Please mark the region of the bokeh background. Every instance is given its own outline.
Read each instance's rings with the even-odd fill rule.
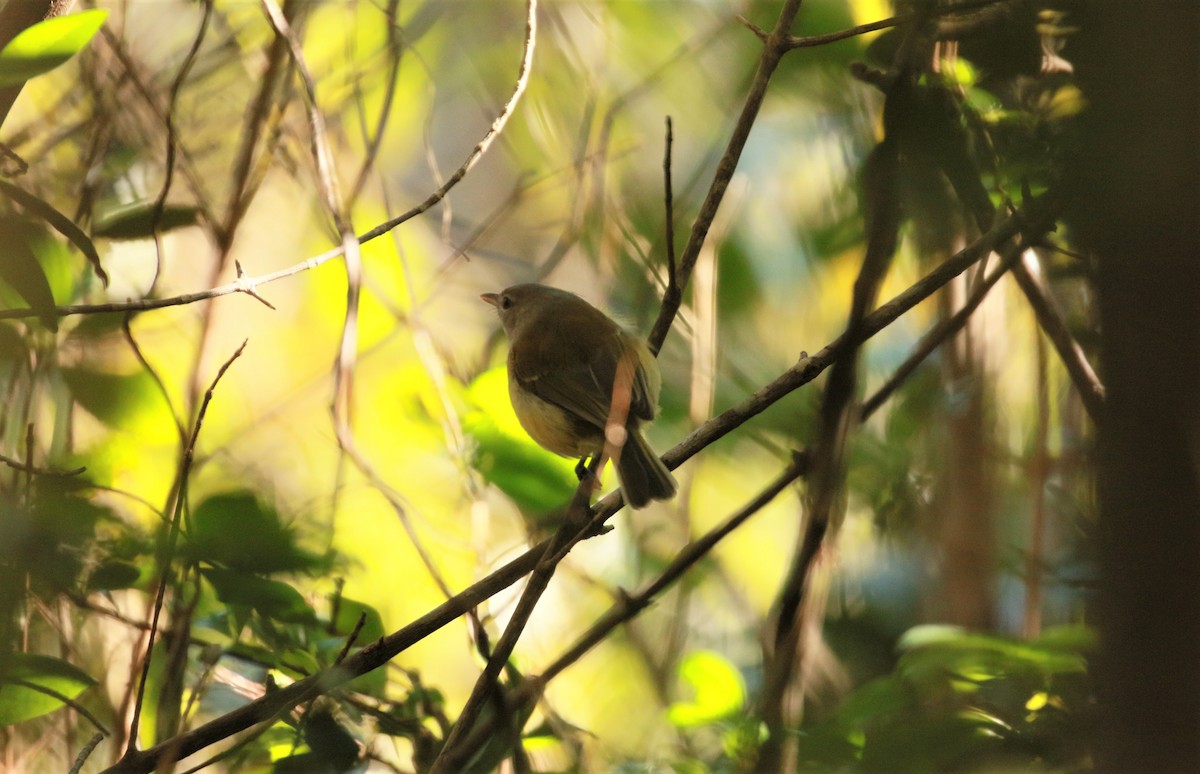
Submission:
[[[541,2],[528,85],[496,141],[445,197],[422,214],[363,244],[351,401],[334,411],[335,363],[345,334],[348,275],[341,257],[254,288],[269,306],[242,292],[152,309],[64,315],[55,333],[33,318],[3,321],[4,454],[58,470],[87,466],[80,476],[9,474],[4,483],[14,557],[5,576],[5,648],[54,658],[79,668],[77,698],[111,731],[83,769],[100,770],[122,751],[161,564],[154,559],[183,490],[180,540],[138,733],[147,747],[333,662],[359,610],[370,613],[355,648],[412,621],[552,532],[575,487],[574,464],[538,449],[519,428],[507,399],[504,337],[481,293],[532,280],[571,290],[646,334],[666,288],[667,217],[682,247],[746,98],[763,44],[750,27],[772,27],[778,2]],[[926,359],[850,437],[842,512],[817,561],[803,662],[790,699],[803,768],[1074,768],[1089,758],[1080,739],[1089,700],[1086,602],[1095,572],[1087,541],[1094,523],[1091,420],[1020,289],[1003,277],[962,332]],[[169,298],[283,270],[340,245],[322,197],[301,73],[257,2],[133,0],[111,5],[103,30],[75,59],[25,86],[0,136],[30,167],[12,181],[68,214],[90,233],[111,281],[104,287],[79,254],[42,226],[35,251],[58,305]],[[892,67],[903,31],[889,28],[787,53],[773,79],[661,354],[662,414],[647,435],[660,453],[840,335],[866,245],[860,170],[883,131],[883,92],[861,69]],[[775,600],[803,526],[803,482],[765,506],[652,606],[551,682],[527,728],[526,753],[535,770],[751,770],[760,733],[755,710]],[[371,1],[283,2],[301,44],[352,228],[359,235],[426,199],[463,163],[513,94],[525,36],[525,4],[509,0]],[[683,546],[749,501],[815,438],[821,382],[800,388],[680,466],[678,499],[614,517],[611,533],[581,543],[564,561],[526,629],[511,663],[536,675],[624,594],[652,580]],[[981,185],[998,209],[1045,190],[1057,179],[1082,97],[1071,79],[1070,19],[1059,11],[1024,6],[981,32],[930,46],[921,81],[951,97]],[[217,771],[302,770],[330,747],[355,751],[330,770],[413,770],[458,712],[482,668],[474,628],[463,619],[426,637],[346,695],[307,706],[308,715],[332,718],[325,741],[299,715],[285,715],[214,763]],[[886,301],[979,234],[934,166],[916,157],[904,186],[905,229],[879,295]],[[34,718],[9,715],[0,742],[12,771],[64,770],[95,729],[57,704]],[[1062,229],[1031,257],[1085,356],[1096,354],[1091,264]],[[980,276],[974,269],[886,328],[862,350],[861,395],[882,385],[932,324],[955,310]],[[907,11],[876,0],[805,0],[793,33],[819,36]],[[213,390],[183,487],[183,453],[206,389],[242,341],[248,343]],[[497,638],[516,602],[510,589],[477,609],[484,628]],[[664,210],[665,118],[671,117],[674,212]],[[20,291],[3,290],[6,307],[28,306]]]

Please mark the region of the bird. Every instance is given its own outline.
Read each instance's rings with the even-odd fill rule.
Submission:
[[[582,477],[585,460],[603,453],[607,439],[626,503],[636,509],[644,507],[652,500],[670,500],[677,491],[676,481],[642,435],[641,425],[657,416],[661,377],[657,362],[642,339],[624,329],[604,313],[574,293],[541,284],[517,284],[498,293],[483,293],[481,299],[495,307],[510,344],[507,360],[510,399],[519,422],[537,444],[556,455],[581,458],[577,471]]]

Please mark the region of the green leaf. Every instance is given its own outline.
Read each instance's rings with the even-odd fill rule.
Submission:
[[[12,508],[0,516],[0,545],[5,549],[0,555],[0,567],[19,573],[36,590],[64,591],[76,589],[85,556],[93,540],[98,522],[112,518],[112,512],[85,499],[42,484],[43,478],[39,483],[32,508]]]
[[[375,607],[344,597],[337,600],[337,612],[332,623],[332,636],[323,638],[318,644],[317,653],[327,664],[331,664],[346,645],[346,639],[362,617],[362,628],[354,639],[352,651],[364,648],[384,635],[383,621]],[[366,695],[383,697],[388,689],[388,673],[383,670],[372,670],[349,681],[348,688]]]
[[[15,653],[4,658],[0,663],[0,726],[5,726],[40,716],[56,710],[65,705],[63,698],[72,700],[97,681],[73,665],[59,659],[35,654]],[[41,687],[45,692],[29,686]]]
[[[318,642],[318,656],[327,664],[333,663],[345,647],[347,640],[362,615],[363,625],[351,647],[351,651],[360,649],[378,640],[385,634],[380,613],[373,606],[345,597],[341,597],[331,626],[332,636],[325,637]],[[373,696],[383,697],[386,693],[388,681],[386,670],[376,669],[354,678],[347,686],[350,690]]]
[[[48,19],[33,25],[21,32],[0,51],[0,86],[11,86],[20,84],[31,78],[49,71],[64,63],[87,45],[107,19],[108,12],[104,10],[88,10],[80,13]]]
[[[490,483],[494,484],[514,501],[522,510],[532,514],[540,514],[560,508],[570,500],[576,484],[571,473],[552,455],[526,440],[504,433],[483,412],[472,412],[463,423],[476,441],[476,453],[473,459],[474,467]]]
[[[8,182],[0,180],[0,191],[19,204],[27,211],[39,217],[74,244],[86,257],[105,287],[108,285],[108,277],[101,264],[97,250],[89,237],[72,220],[42,199]]]
[[[135,586],[141,574],[140,568],[129,562],[114,560],[103,562],[87,579],[88,590],[101,591],[131,588]]]
[[[304,728],[304,738],[312,751],[319,765],[310,770],[341,772],[347,771],[355,765],[359,756],[359,744],[351,733],[337,721],[327,709],[319,709],[310,713]]]
[[[117,240],[128,239],[142,239],[153,238],[156,226],[159,233],[164,233],[171,230],[196,224],[199,211],[197,207],[172,205],[164,206],[156,219],[156,201],[142,201],[110,211],[98,217],[92,231],[94,236]]]
[[[13,215],[0,215],[0,233],[3,237],[3,247],[0,251],[0,276],[28,305],[45,327],[52,331],[57,331],[58,325],[53,294],[45,272],[37,256],[42,235],[34,224],[26,218]]]
[[[267,579],[241,572],[219,568],[203,568],[202,573],[212,585],[221,601],[228,605],[235,605],[250,608],[268,618],[295,623],[310,623],[316,620],[315,613],[296,589],[286,583]]]
[[[152,378],[144,370],[127,375],[106,373],[80,368],[62,368],[61,374],[73,397],[84,409],[109,426],[118,428],[127,424],[137,412],[153,401],[162,400],[152,397],[157,390]]]
[[[746,698],[746,690],[741,674],[732,663],[719,654],[711,651],[695,651],[685,656],[679,667],[680,678],[691,688],[694,697],[692,701],[674,702],[668,710],[668,718],[675,727],[686,728],[707,725],[735,714],[743,708]]]
[[[1061,650],[1077,652],[1087,652],[1094,649],[1097,645],[1097,636],[1095,630],[1081,625],[1065,625],[1046,629],[1034,644],[1042,648],[1050,650]]]
[[[189,558],[257,574],[308,570],[320,563],[316,556],[299,548],[291,530],[280,521],[279,515],[248,492],[233,492],[210,497],[198,506],[194,514],[186,551]]]
[[[380,614],[374,607],[348,598],[342,597],[339,601],[337,616],[333,623],[336,635],[348,636],[357,624],[360,615],[365,615],[364,623],[356,638],[356,646],[361,647],[377,640],[385,634]]]
[[[278,654],[273,653],[274,661],[278,669],[285,670],[297,678],[313,675],[320,671],[320,665],[314,655],[302,648],[289,648]]]

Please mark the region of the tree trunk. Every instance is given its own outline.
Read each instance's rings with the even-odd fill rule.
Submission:
[[[1200,134],[1198,130],[1200,5],[1186,1],[1129,3],[1124,0],[1096,0],[1078,22],[1082,31],[1073,59],[1091,110],[1083,118],[1082,155],[1072,174],[1072,222],[1098,259],[1106,409],[1099,424],[1099,550],[1101,582],[1096,608],[1102,643],[1095,671],[1103,713],[1096,740],[1099,769],[1107,771],[1200,771],[1200,279]]]

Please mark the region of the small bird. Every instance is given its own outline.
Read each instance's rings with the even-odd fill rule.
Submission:
[[[555,454],[582,459],[600,454],[608,438],[626,503],[639,509],[652,500],[668,500],[676,493],[676,482],[640,432],[641,423],[655,418],[661,381],[658,365],[645,343],[587,302],[572,293],[540,284],[519,284],[498,293],[483,293],[480,298],[495,307],[509,340],[508,369],[510,398],[521,425],[538,444]],[[613,418],[623,416],[623,426],[614,424]]]

